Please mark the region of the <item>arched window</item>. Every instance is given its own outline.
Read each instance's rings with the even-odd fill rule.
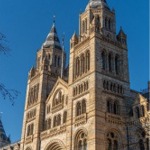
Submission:
[[[113,84],[111,82],[110,86],[110,90],[113,91]]]
[[[141,116],[144,117],[145,115],[145,108],[142,104],[141,109]]]
[[[81,84],[81,94],[83,91],[83,84]]]
[[[80,62],[79,58],[76,58],[76,76],[79,76],[80,70]]]
[[[75,139],[75,150],[88,150],[87,145],[87,135],[82,131],[79,133],[78,133]]]
[[[107,112],[111,113],[110,112],[110,101],[107,101]]]
[[[67,111],[65,111],[63,115],[63,123],[66,123],[67,119]]]
[[[139,141],[139,146],[140,150],[145,150],[144,143],[142,139],[140,140]]]
[[[105,19],[105,28],[107,28],[108,24],[107,17]]]
[[[89,71],[90,69],[90,54],[88,50],[86,53],[86,71]]]
[[[85,71],[85,61],[84,54],[82,54],[81,57],[81,76]]]
[[[140,111],[138,106],[137,108],[136,106],[135,111],[137,118],[140,118]]]
[[[120,113],[120,109],[119,105],[117,101],[115,101],[114,104],[114,114],[115,114],[119,115]]]
[[[119,56],[116,56],[115,59],[115,71],[118,76],[119,73]]]
[[[57,125],[57,116],[54,116],[53,123],[53,127],[56,127]]]
[[[84,33],[84,29],[85,25],[84,26],[84,21],[82,21],[81,26],[81,33]]]
[[[31,135],[30,134],[30,129],[31,131],[30,126],[30,124],[27,129],[27,136]]]
[[[107,103],[107,111],[108,113],[112,113],[113,108],[111,100],[108,100]]]
[[[96,31],[98,32],[100,29],[100,17],[98,16],[96,16]]]
[[[109,90],[109,82],[107,81],[106,85],[106,89]]]
[[[29,136],[33,134],[34,128],[34,124],[33,123],[29,125],[28,124],[27,132],[27,136]]]
[[[82,102],[82,114],[86,113],[86,101],[84,99]]]
[[[116,92],[116,84],[114,84],[113,87],[113,91]]]
[[[87,19],[85,19],[85,31],[87,34]]]
[[[109,54],[108,59],[109,68],[109,72],[112,72],[112,56],[113,55]]]
[[[119,150],[118,139],[119,141],[117,134],[113,133],[115,132],[111,132],[107,134],[107,138],[106,149],[109,150]]]
[[[105,70],[106,70],[106,55],[104,51],[103,51],[101,55],[102,59],[102,69]]]
[[[58,64],[57,62],[59,68],[61,66],[60,63],[61,65],[60,60],[61,60],[59,56],[58,59]]]
[[[110,139],[107,139],[107,150],[112,150],[112,144]]]
[[[61,116],[60,113],[57,117],[57,126],[61,125]]]
[[[51,127],[51,121],[50,117],[47,121],[47,129],[50,129]]]
[[[76,116],[78,116],[82,114],[82,112],[81,103],[79,101],[76,106]]]
[[[55,54],[54,62],[55,60],[54,65],[56,68],[57,66],[57,56]]]
[[[63,92],[59,91],[58,96],[58,102],[60,103],[62,99],[62,93]]]
[[[106,89],[106,81],[104,79],[103,84],[103,88]]]
[[[111,29],[111,19],[109,19],[108,23],[108,27],[110,31]]]

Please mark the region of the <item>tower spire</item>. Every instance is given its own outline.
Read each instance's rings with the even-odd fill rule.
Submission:
[[[53,24],[49,34],[48,35],[45,42],[44,41],[43,47],[46,48],[50,48],[51,47],[56,48],[61,50],[62,49],[61,46],[60,41],[58,37],[57,31],[55,25],[55,16],[53,17],[54,19],[53,20]]]

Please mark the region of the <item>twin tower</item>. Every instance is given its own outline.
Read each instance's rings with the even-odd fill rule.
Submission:
[[[127,135],[125,123],[125,120],[128,116],[130,101],[130,91],[128,65],[128,55],[126,34],[120,28],[120,32],[116,35],[116,24],[115,11],[110,9],[106,1],[107,0],[90,0],[86,7],[85,11],[80,15],[79,20],[80,24],[79,35],[74,33],[70,41],[70,56],[69,67],[65,68],[66,54],[60,43],[56,29],[55,24],[53,24],[52,28],[40,50],[37,53],[36,66],[32,68],[29,73],[28,79],[26,99],[22,132],[21,145],[20,149],[23,150],[113,150],[127,150]]]

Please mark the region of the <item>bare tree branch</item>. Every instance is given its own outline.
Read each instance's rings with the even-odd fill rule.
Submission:
[[[19,93],[17,90],[11,89],[7,89],[4,84],[0,83],[0,94],[3,98],[4,99],[9,99],[11,102],[13,106],[14,104],[14,100],[18,97]],[[8,47],[6,43],[7,41],[6,40],[6,36],[4,34],[0,33],[0,55],[2,53],[6,55],[10,49]]]
[[[8,47],[6,44],[7,40],[6,42],[6,36],[4,34],[0,33],[0,53],[2,53],[6,55],[10,49]]]
[[[14,105],[14,100],[18,97],[19,93],[17,90],[11,89],[7,89],[1,82],[0,85],[0,93],[4,99],[8,99],[7,98],[11,101],[12,105]]]

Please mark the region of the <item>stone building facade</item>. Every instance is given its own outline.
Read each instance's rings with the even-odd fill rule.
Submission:
[[[70,41],[70,58],[69,67],[65,68],[65,61],[66,55],[64,50],[59,41],[55,25],[53,24],[52,28],[40,50],[37,53],[36,66],[30,69],[28,80],[26,99],[22,132],[22,137],[17,150],[149,150],[150,130],[150,114],[148,100],[139,93],[130,89],[129,71],[128,64],[128,58],[127,37],[122,28],[117,35],[116,30],[116,22],[115,11],[110,9],[106,1],[107,0],[90,0],[86,7],[85,11],[80,15],[79,20],[80,22],[79,37],[75,32]],[[5,149],[12,149],[10,148],[2,148]]]

